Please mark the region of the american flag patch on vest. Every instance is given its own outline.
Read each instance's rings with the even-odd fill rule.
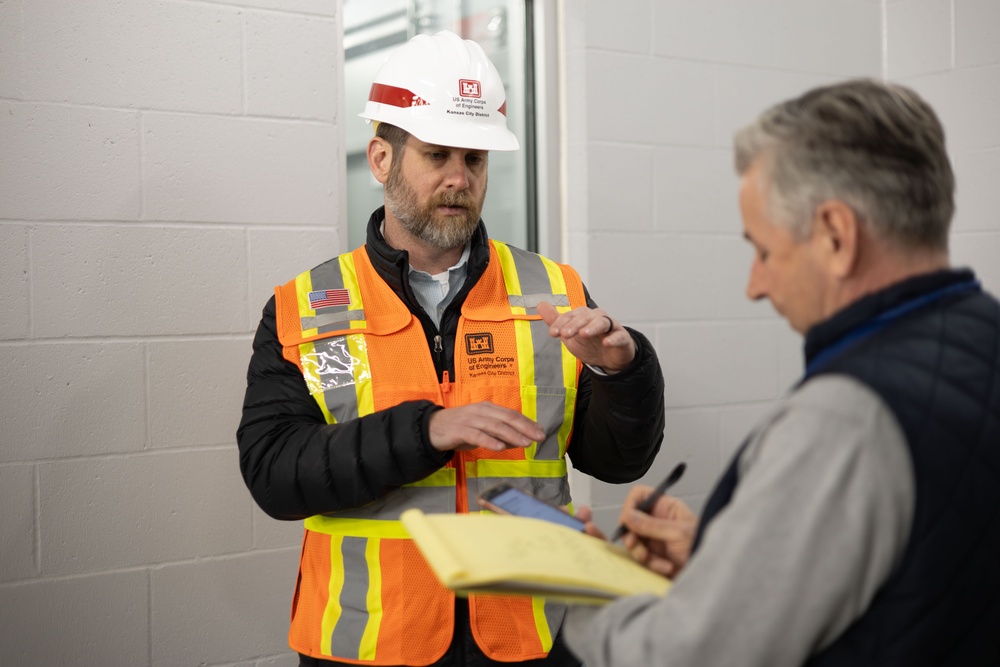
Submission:
[[[310,308],[314,309],[332,306],[337,306],[350,305],[350,292],[346,289],[332,289],[330,290],[319,290],[309,292],[308,296]]]

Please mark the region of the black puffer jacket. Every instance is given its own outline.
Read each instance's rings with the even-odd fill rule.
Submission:
[[[242,417],[237,433],[242,475],[256,502],[270,517],[291,520],[362,506],[408,483],[420,480],[446,464],[454,453],[434,450],[428,439],[428,417],[440,407],[428,401],[411,401],[346,423],[328,424],[295,365],[285,360],[276,334],[274,297],[267,302],[254,340]],[[599,377],[584,367],[579,383],[575,423],[568,453],[575,469],[605,482],[620,483],[637,480],[650,466],[662,442],[664,423],[664,387],[662,373],[653,348],[645,337],[630,329],[639,351],[631,368],[609,377]],[[431,349],[434,338],[440,334],[444,350],[434,356],[440,381],[446,369],[453,378],[454,343],[460,308],[471,286],[481,277],[489,258],[488,238],[481,221],[473,239],[466,285],[442,315],[440,332],[418,304],[409,286],[407,253],[387,246],[379,231],[385,213],[380,207],[369,220],[366,249],[377,271],[422,323]]]

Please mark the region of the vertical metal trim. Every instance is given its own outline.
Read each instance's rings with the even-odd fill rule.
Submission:
[[[526,194],[526,245],[528,250],[539,252],[538,168],[537,161],[537,122],[535,62],[535,33],[534,0],[525,0],[524,9],[525,55],[524,59],[525,103],[525,142],[526,154],[525,158]]]

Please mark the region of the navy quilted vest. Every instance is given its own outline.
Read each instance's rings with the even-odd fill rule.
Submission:
[[[916,507],[910,538],[900,564],[876,595],[869,608],[837,641],[806,663],[811,666],[934,666],[975,667],[1000,664],[1000,302],[970,286],[975,279],[970,271],[945,271],[914,278],[861,300],[810,331],[806,341],[807,378],[829,372],[852,376],[874,390],[889,406],[903,429],[912,457],[916,480]],[[701,530],[728,501],[738,481],[735,460],[706,504]]]

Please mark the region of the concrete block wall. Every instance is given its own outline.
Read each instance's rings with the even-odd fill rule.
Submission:
[[[743,296],[752,254],[742,235],[730,146],[734,132],[768,106],[817,85],[853,77],[885,77],[914,86],[936,106],[946,126],[959,179],[958,212],[952,242],[954,263],[974,266],[994,293],[1000,292],[1000,199],[994,184],[1000,172],[1000,42],[993,38],[1000,27],[1000,4],[990,0],[630,0],[616,3],[589,0],[562,3],[567,152],[565,259],[580,269],[595,299],[624,322],[645,332],[656,344],[666,378],[667,423],[663,449],[643,482],[655,485],[680,459],[690,466],[676,492],[698,510],[714,482],[760,414],[790,387],[801,373],[800,338],[764,303],[751,303]],[[612,528],[628,486],[612,486],[575,475],[576,493],[594,506],[597,523]]]
[[[1000,190],[1000,76],[1000,3],[983,0],[897,0],[886,5],[888,51],[886,63],[888,77],[909,85],[926,97],[938,112],[944,124],[957,181],[956,214],[951,237],[952,260],[955,264],[971,266],[994,294],[1000,293]]]
[[[285,638],[300,526],[271,520],[255,508],[238,475],[234,438],[252,332],[272,286],[345,248],[340,2],[312,0],[0,0],[0,502],[0,665],[294,665]],[[798,337],[763,304],[749,304],[742,295],[751,252],[741,238],[729,149],[731,133],[766,106],[818,84],[853,76],[887,76],[913,85],[936,104],[947,126],[959,178],[959,208],[953,239],[955,261],[976,267],[992,290],[1000,293],[1000,227],[995,179],[1000,173],[998,10],[993,0],[570,0],[560,3],[565,105],[565,211],[562,258],[581,269],[596,299],[621,320],[646,332],[658,347],[668,381],[666,445],[646,481],[656,481],[679,459],[691,465],[677,491],[696,506],[758,415],[801,373]],[[608,528],[626,490],[582,481],[579,492]]]
[[[272,286],[344,249],[340,9],[333,0],[140,0],[0,0],[0,393],[0,665],[294,665],[285,639],[302,525],[273,521],[256,509],[240,478],[235,443],[252,335]]]

